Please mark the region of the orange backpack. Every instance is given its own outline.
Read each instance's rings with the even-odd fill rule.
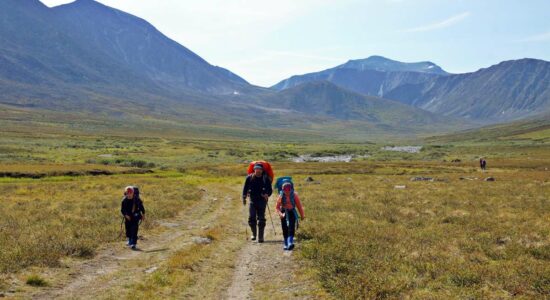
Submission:
[[[250,163],[247,170],[247,174],[249,175],[253,173],[254,173],[254,165],[258,164],[262,165],[264,172],[269,177],[271,181],[274,179],[274,173],[270,164],[271,163],[269,163],[265,161],[254,161]]]

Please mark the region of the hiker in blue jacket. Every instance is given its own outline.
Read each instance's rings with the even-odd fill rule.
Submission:
[[[254,167],[254,172],[246,177],[242,195],[243,205],[246,205],[246,199],[248,195],[250,197],[249,214],[248,223],[251,229],[252,233],[251,239],[254,240],[258,239],[258,243],[264,243],[264,231],[266,224],[265,212],[268,200],[272,193],[272,188],[271,186],[272,178],[266,175],[261,164],[256,164]]]
[[[128,244],[126,244],[132,248],[130,249],[136,250],[137,248],[138,233],[140,221],[145,219],[145,209],[142,201],[139,196],[139,190],[131,186],[125,187],[125,195],[122,201],[121,206],[121,212],[125,219],[125,223],[126,235],[128,239]]]

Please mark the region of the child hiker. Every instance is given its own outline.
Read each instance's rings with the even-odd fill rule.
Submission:
[[[145,220],[145,210],[142,201],[139,196],[139,189],[136,187],[129,186],[125,188],[124,197],[121,204],[121,212],[125,219],[125,223],[126,235],[128,239],[127,245],[131,247],[132,250],[136,250],[140,220]]]
[[[281,223],[284,240],[284,250],[294,250],[294,236],[298,221],[298,214],[296,210],[298,211],[302,220],[306,219],[304,213],[298,194],[293,190],[293,185],[290,181],[282,183],[282,188],[279,194],[276,204],[276,211],[281,219]]]

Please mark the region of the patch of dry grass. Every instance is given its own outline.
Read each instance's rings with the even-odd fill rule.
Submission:
[[[198,198],[198,188],[187,183],[184,178],[158,178],[146,175],[130,176],[112,176],[84,177],[72,180],[52,181],[42,180],[6,183],[0,185],[0,195],[2,195],[2,204],[0,208],[0,244],[3,248],[0,252],[0,272],[14,272],[30,266],[58,266],[61,258],[66,256],[89,257],[93,255],[98,246],[103,243],[116,240],[120,232],[120,204],[123,188],[130,184],[140,186],[147,213],[148,220],[145,224],[145,228],[153,225],[152,221],[173,216]]]
[[[299,236],[303,243],[302,254],[318,273],[318,277],[325,288],[338,298],[354,299],[359,298],[493,298],[519,296],[538,298],[547,296],[550,289],[550,198],[550,172],[523,168],[521,164],[509,169],[497,169],[492,173],[478,174],[474,171],[456,172],[456,170],[436,169],[431,175],[448,178],[448,182],[409,182],[410,175],[317,175],[320,184],[306,184],[298,177],[298,189],[303,197],[309,219],[300,231]],[[459,176],[496,176],[497,182],[473,181],[459,181]],[[407,185],[405,190],[394,189],[394,185]],[[400,168],[407,170],[411,167],[403,164]],[[430,163],[423,166],[430,171]],[[350,165],[350,174],[356,166]]]

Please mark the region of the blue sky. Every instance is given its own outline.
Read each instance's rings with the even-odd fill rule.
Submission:
[[[243,77],[251,83],[263,86],[270,86],[289,76],[322,70],[345,62],[350,59],[365,58],[372,55],[381,55],[392,59],[409,62],[430,60],[451,73],[471,72],[505,60],[529,57],[550,61],[550,1],[546,0],[307,0],[281,0],[275,1],[253,0],[99,0],[99,2],[125,11],[146,19],[165,34],[198,54],[211,63],[227,68]],[[52,6],[70,2],[66,0],[42,0],[45,4]]]

